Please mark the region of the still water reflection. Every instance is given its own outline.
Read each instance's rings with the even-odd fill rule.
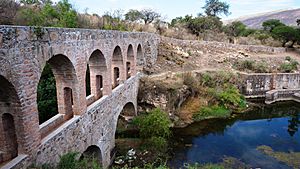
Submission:
[[[207,120],[199,123],[195,123],[184,129],[176,129],[174,132],[174,136],[176,136],[173,148],[173,156],[169,163],[173,168],[180,168],[185,163],[219,163],[223,161],[224,157],[233,157],[246,164],[251,167],[258,168],[274,168],[278,169],[283,168],[290,168],[285,163],[277,161],[276,159],[266,155],[256,149],[258,148],[256,147],[264,145],[271,147],[274,151],[287,152],[300,152],[300,133],[298,133],[300,109],[299,103],[282,103],[266,107],[265,105],[258,110],[245,113],[230,119],[222,120],[221,119]]]

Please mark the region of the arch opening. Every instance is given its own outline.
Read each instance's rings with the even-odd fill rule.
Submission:
[[[94,96],[96,100],[100,98],[105,94],[107,94],[107,91],[104,91],[104,80],[106,77],[107,71],[106,60],[103,54],[100,50],[96,49],[91,55],[88,62],[88,67],[90,71],[89,75],[87,73],[87,78],[89,76],[90,82],[86,81],[88,87],[89,84],[90,88],[90,94]],[[88,97],[88,92],[87,95]]]
[[[133,72],[134,74],[134,53],[133,46],[130,44],[127,51],[127,55],[126,70],[126,75],[127,79],[134,75]]]
[[[142,66],[144,63],[144,59],[143,54],[142,47],[139,43],[137,50],[137,64],[138,66]]]
[[[21,132],[18,127],[18,118],[20,114],[20,103],[16,92],[12,84],[2,76],[0,74],[0,165],[5,162],[13,159],[18,156],[19,150],[20,148],[18,142],[18,137],[17,133]]]
[[[82,154],[80,158],[80,160],[84,160],[84,159],[88,161],[89,162],[95,162],[93,161],[97,162],[98,165],[102,166],[102,156],[100,148],[98,146],[92,145],[93,146],[89,146]]]
[[[43,70],[38,84],[37,98],[39,117],[39,124],[41,124],[45,122],[53,117],[58,114],[57,94],[56,89],[56,81],[52,70],[49,64],[47,62]]]
[[[47,104],[38,107],[39,112],[40,128],[41,137],[43,138],[67,120],[71,119],[74,115],[74,101],[78,99],[76,96],[75,90],[78,86],[78,82],[77,77],[74,66],[70,60],[66,56],[59,54],[60,55],[55,55],[48,60],[44,68],[43,73],[46,69],[46,77],[44,78],[42,74],[38,88],[38,105],[44,102],[39,102],[42,100],[48,101],[52,99],[51,104]],[[44,88],[41,84],[46,80],[48,82]],[[47,88],[51,88],[51,92],[47,92]],[[42,117],[47,117],[42,120],[41,116]],[[52,108],[54,107],[57,108],[57,109]],[[43,97],[43,99],[40,98]]]
[[[124,79],[122,78],[124,77],[123,72],[123,58],[121,49],[118,45],[114,50],[112,60],[112,66],[113,82],[112,80],[113,84],[112,83],[113,88],[117,87],[120,83],[121,84]]]
[[[116,134],[115,138],[124,137],[129,135],[133,135],[134,138],[137,133],[136,133],[134,128],[130,125],[134,117],[137,115],[135,107],[133,103],[132,102],[128,102],[123,108],[118,117],[116,132],[115,134]]]

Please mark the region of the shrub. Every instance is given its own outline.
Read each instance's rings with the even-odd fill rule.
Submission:
[[[269,71],[268,67],[266,63],[262,61],[263,62],[258,62],[251,60],[245,60],[241,61],[237,61],[234,65],[235,69],[242,71],[252,71],[256,73],[264,73],[269,72]]]
[[[293,59],[289,56],[287,56],[285,60],[287,61],[285,62],[284,63],[280,65],[279,71],[287,73],[293,72],[293,71],[298,69],[298,67],[299,63],[295,60]]]
[[[72,152],[73,153],[68,153],[60,157],[60,160],[58,164],[57,168],[62,169],[76,169],[76,168],[78,153]]]
[[[171,135],[170,128],[171,123],[167,114],[167,113],[158,108],[156,108],[149,112],[146,116],[142,116],[138,117],[133,120],[133,123],[137,125],[140,131],[140,136],[143,138],[160,137],[167,138]]]
[[[166,139],[162,137],[151,137],[151,138],[146,140],[144,146],[145,149],[152,150],[160,152],[166,152],[167,150],[168,144]]]
[[[224,88],[220,91],[219,92],[217,91],[216,90],[215,95],[217,99],[225,108],[234,107],[243,108],[245,105],[245,101],[244,96],[240,94],[239,90],[235,86],[231,85],[224,85]]]
[[[60,157],[60,159],[59,163],[57,167],[57,169],[99,169],[101,168],[99,164],[98,164],[96,160],[92,159],[86,159],[78,160],[78,157],[79,153],[73,152],[69,153],[68,153]]]
[[[218,71],[220,72],[207,73],[201,74],[200,81],[201,85],[204,86],[210,87],[214,88],[218,86],[222,86],[225,83],[232,83],[236,82],[236,80],[233,74],[223,71]]]
[[[200,108],[200,110],[196,113],[193,115],[193,119],[197,121],[198,121],[211,117],[220,118],[224,117],[228,117],[230,114],[230,110],[229,110],[223,106],[215,105],[213,106],[207,106]]]

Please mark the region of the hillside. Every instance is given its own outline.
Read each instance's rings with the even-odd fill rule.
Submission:
[[[249,16],[241,17],[236,19],[225,21],[223,22],[228,23],[229,23],[233,21],[240,21],[244,23],[246,25],[251,28],[261,28],[262,23],[267,20],[272,19],[278,19],[280,20],[287,25],[294,26],[296,26],[296,20],[299,19],[300,19],[300,8],[298,9],[288,10],[284,10],[271,12],[265,13]]]

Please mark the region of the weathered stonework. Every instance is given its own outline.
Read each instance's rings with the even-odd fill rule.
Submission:
[[[243,73],[241,74],[240,74],[243,79],[242,93],[247,97],[265,97],[266,93],[267,92],[272,90],[291,89],[300,89],[300,74],[298,73],[257,73],[249,74]]]
[[[143,67],[155,63],[157,56],[157,48],[160,39],[156,34],[80,29],[46,28],[42,28],[7,26],[0,26],[0,82],[0,96],[0,144],[0,162],[9,160],[16,150],[9,149],[7,133],[3,128],[5,121],[14,121],[17,146],[13,146],[17,151],[18,156],[4,167],[24,168],[32,163],[56,163],[61,155],[71,151],[84,152],[88,147],[93,145],[100,148],[103,166],[107,167],[110,163],[111,152],[114,147],[114,136],[118,117],[123,108],[128,103],[132,103],[136,108],[138,84],[140,76],[137,72]],[[46,62],[51,65],[56,81],[59,115],[46,124],[39,125],[37,103],[37,88],[41,74]],[[85,84],[87,64],[89,64],[91,72],[91,95],[88,100],[85,96]],[[121,84],[112,90],[115,85],[114,81]],[[115,78],[115,68],[120,70]]]

